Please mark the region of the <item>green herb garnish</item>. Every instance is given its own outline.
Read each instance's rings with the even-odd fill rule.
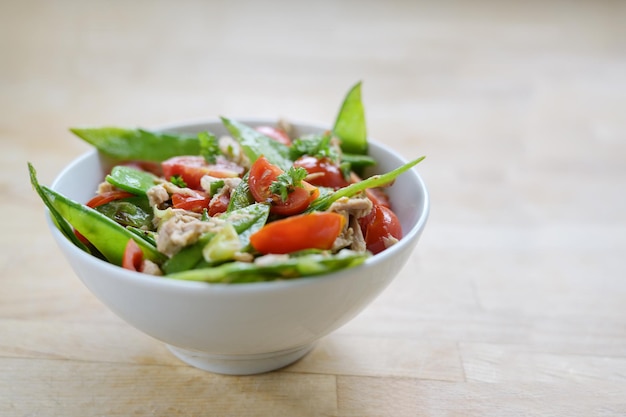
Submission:
[[[329,158],[334,162],[338,162],[340,158],[340,150],[332,144],[332,136],[331,132],[327,132],[322,135],[308,135],[295,140],[289,150],[291,159],[295,160],[304,155],[314,156],[319,159],[324,158]]]
[[[221,153],[218,142],[217,138],[215,135],[208,132],[202,132],[198,134],[198,138],[200,145],[200,155],[204,157],[208,164],[215,164],[217,158]]]
[[[176,186],[180,187],[181,188],[185,188],[188,186],[187,185],[183,178],[179,175],[174,175],[172,176],[171,176],[169,181]]]
[[[300,167],[296,168],[292,166],[289,170],[282,173],[276,179],[270,186],[269,190],[273,193],[279,195],[284,202],[288,199],[288,194],[294,191],[298,187],[302,188],[302,182],[308,174],[304,168]]]

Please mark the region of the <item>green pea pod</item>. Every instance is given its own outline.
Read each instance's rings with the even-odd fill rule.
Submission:
[[[161,162],[174,156],[185,155],[198,155],[200,151],[200,141],[196,135],[155,132],[141,129],[129,129],[114,127],[104,127],[100,128],[70,128],[71,132],[95,147],[104,154],[120,160],[137,160]]]
[[[146,195],[148,190],[154,186],[157,182],[157,177],[150,173],[127,166],[119,165],[113,168],[110,174],[105,177],[106,181],[119,188],[137,195]]]
[[[154,247],[156,247],[156,233],[152,231],[146,230],[131,226],[126,226],[126,229],[144,240],[150,245]]]
[[[250,246],[250,236],[254,233],[262,228],[266,224],[269,214],[270,206],[266,204],[255,203],[241,209],[225,213],[219,217],[232,223],[239,236],[239,239],[244,250],[249,250]]]
[[[397,178],[401,174],[407,171],[422,161],[426,157],[422,156],[395,169],[384,174],[374,175],[362,181],[351,184],[336,191],[322,195],[312,202],[306,212],[319,211],[324,211],[328,209],[331,204],[343,197],[351,197],[369,188],[381,187],[389,184]]]
[[[219,218],[230,222],[239,236],[241,245],[244,249],[249,247],[249,238],[251,234],[258,230],[266,223],[269,213],[269,206],[264,204],[253,204],[243,208],[222,214]],[[170,274],[186,270],[193,269],[203,258],[202,251],[215,235],[215,233],[209,233],[202,236],[196,243],[184,248],[165,262],[163,269],[166,274]]]
[[[144,240],[106,216],[93,209],[76,202],[45,186],[40,187],[46,197],[61,216],[96,247],[111,264],[121,265],[125,248],[129,238],[135,240],[146,258],[161,264],[165,257]]]
[[[248,179],[249,175],[246,173],[237,187],[232,192],[228,207],[227,212],[243,208],[255,203],[255,201],[250,191],[248,183]]]
[[[185,247],[171,257],[163,264],[162,269],[166,275],[187,270],[192,269],[202,260],[202,250],[216,234],[211,232],[202,236],[193,244]]]
[[[251,227],[259,221],[259,218],[264,224],[267,219],[269,212],[269,205],[260,203],[256,203],[251,205],[234,211],[221,214],[218,218],[230,222],[234,227],[236,231],[240,234]]]
[[[126,227],[144,228],[148,228],[152,227],[153,212],[151,209],[144,207],[148,204],[137,204],[132,201],[141,197],[135,197],[127,200],[116,200],[96,207],[95,210],[114,220],[119,224]]]
[[[312,254],[278,260],[269,264],[263,264],[240,262],[230,262],[218,266],[207,268],[189,270],[165,276],[174,279],[193,281],[202,281],[212,283],[237,283],[267,281],[325,274],[339,270],[356,266],[362,263],[369,257],[369,253],[360,253],[344,250],[334,255]]]
[[[333,133],[341,140],[341,147],[344,152],[364,155],[368,153],[367,133],[364,107],[361,98],[361,82],[357,82],[349,91],[345,97],[337,116],[333,129]]]
[[[293,165],[290,156],[289,147],[281,143],[262,134],[251,127],[236,121],[221,117],[223,123],[235,140],[239,142],[245,154],[252,163],[257,160],[260,156],[264,156],[268,161],[286,171]]]
[[[354,154],[346,153],[344,152],[341,156],[341,162],[348,162],[354,170],[361,170],[366,167],[373,166],[377,164],[376,160],[370,156],[366,155]]]
[[[88,247],[78,239],[73,230],[71,225],[67,222],[55,208],[37,180],[36,171],[32,164],[28,162],[31,184],[49,210],[53,220],[57,227],[65,237],[78,247],[86,252],[91,253]]]
[[[217,180],[210,183],[209,195],[212,197],[219,192],[220,189],[224,187],[225,183],[224,180]]]

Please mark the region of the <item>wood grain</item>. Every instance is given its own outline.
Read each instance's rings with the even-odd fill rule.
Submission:
[[[492,1],[287,2],[221,1],[52,2],[7,0],[0,3],[0,387],[0,416],[417,416],[626,416],[626,61],[626,4],[616,1]],[[419,168],[433,200],[430,219],[419,245],[395,281],[364,313],[319,343],[308,356],[284,370],[251,377],[224,377],[190,368],[172,356],[162,344],[128,326],[96,300],[71,271],[49,234],[40,202],[28,183],[26,161],[33,162],[43,183],[49,184],[66,164],[89,148],[67,132],[70,126],[107,125],[153,127],[183,120],[228,116],[282,117],[331,124],[346,89],[361,79],[370,135],[410,158],[428,155]]]

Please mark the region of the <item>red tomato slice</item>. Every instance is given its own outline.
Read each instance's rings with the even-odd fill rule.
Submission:
[[[298,187],[288,194],[287,200],[283,201],[279,195],[271,193],[269,189],[271,185],[283,171],[278,167],[270,163],[265,157],[261,156],[255,162],[250,169],[248,183],[251,193],[257,202],[263,202],[271,204],[270,212],[281,215],[292,215],[300,213],[306,209],[313,200],[319,196],[319,190],[315,187],[305,181],[302,182],[303,187]]]
[[[195,195],[175,194],[172,195],[172,203],[174,208],[187,210],[192,211],[198,213],[202,213],[204,209],[208,209],[211,199],[205,192],[199,191],[195,191]]]
[[[391,205],[390,200],[386,193],[380,188],[372,188],[366,190],[366,195],[374,205],[382,206],[391,209]]]
[[[378,205],[374,205],[371,212],[366,216],[358,219],[365,239],[367,249],[374,254],[380,253],[386,249],[385,240],[390,238],[394,238],[400,240],[402,237],[402,229],[398,218],[392,210],[384,206]]]
[[[184,180],[188,187],[197,190],[201,189],[200,181],[204,175],[208,175],[219,178],[238,177],[243,173],[243,168],[235,163],[224,158],[218,157],[216,164],[208,164],[203,156],[177,156],[162,162],[163,175],[168,180],[173,176],[179,176]]]
[[[256,250],[264,254],[286,254],[305,249],[318,249],[327,250],[331,248],[334,242],[341,232],[345,224],[345,217],[337,213],[325,212],[316,212],[305,214],[289,217],[269,223],[255,233],[250,236],[250,242]]]
[[[210,200],[209,205],[208,212],[209,216],[214,216],[226,212],[227,209],[230,202],[230,196],[227,194],[219,193]]]
[[[271,126],[260,126],[254,129],[258,131],[258,132],[275,140],[287,146],[291,146],[292,143],[290,138],[284,130]]]
[[[251,193],[257,202],[272,202],[272,194],[269,190],[270,186],[283,171],[278,167],[270,163],[265,157],[261,156],[255,162],[250,169],[248,183]]]
[[[131,193],[124,191],[110,191],[102,194],[97,195],[87,202],[86,205],[89,207],[94,208],[116,200],[132,197],[135,195]]]
[[[335,164],[328,158],[319,158],[312,156],[305,155],[297,159],[294,163],[294,167],[302,167],[310,174],[321,174],[308,180],[308,182],[316,186],[330,187],[336,189],[349,185],[349,181],[346,180],[339,166]]]
[[[122,266],[123,268],[139,272],[141,272],[142,268],[143,258],[143,253],[137,243],[133,239],[129,239],[124,252],[122,262]]]

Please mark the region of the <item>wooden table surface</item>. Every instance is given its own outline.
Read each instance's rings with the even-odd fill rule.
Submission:
[[[0,1],[0,173],[0,415],[5,416],[538,416],[626,416],[626,14],[626,3],[617,1],[523,2],[314,1],[310,3],[237,1],[6,1]],[[281,371],[255,376],[219,376],[192,368],[175,359],[160,342],[140,333],[107,310],[78,280],[54,243],[44,221],[44,208],[29,185],[26,164],[30,160],[48,185],[66,164],[89,148],[67,131],[72,125],[156,127],[165,123],[223,115],[273,117],[332,123],[344,92],[361,79],[371,136],[402,152],[407,158],[428,155],[418,170],[427,184],[432,200],[431,216],[420,243],[400,275],[372,305],[349,324],[323,339],[305,359]]]

